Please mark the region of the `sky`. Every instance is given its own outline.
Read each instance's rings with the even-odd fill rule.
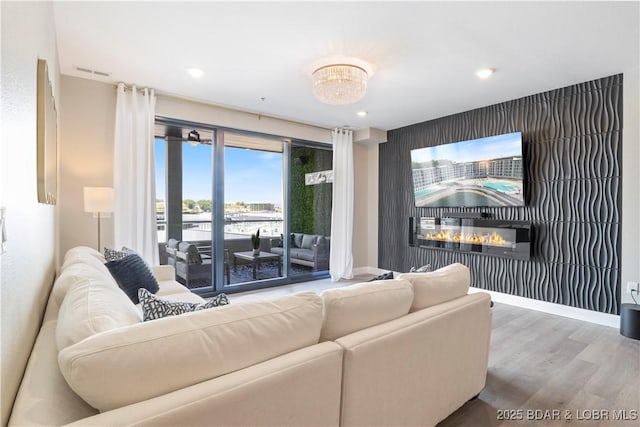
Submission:
[[[412,162],[424,162],[435,160],[447,159],[457,162],[464,162],[484,160],[513,156],[522,156],[521,137],[520,131],[514,133],[506,134],[466,141],[413,150],[411,152],[411,158]]]
[[[231,203],[241,201],[248,203],[257,203],[264,202],[282,205],[282,154],[253,150],[225,147],[225,203]],[[211,163],[212,147],[208,145],[201,145],[193,146],[187,143],[183,143],[183,199],[189,199],[198,200],[202,199],[211,200],[212,188],[212,168]],[[165,199],[165,159],[164,140],[156,138],[156,159],[155,163],[156,171],[156,194],[158,199]]]

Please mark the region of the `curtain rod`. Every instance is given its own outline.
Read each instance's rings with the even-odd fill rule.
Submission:
[[[125,91],[130,91],[135,87],[139,90],[150,90],[148,91],[154,90],[153,88],[145,87],[140,87],[134,84],[135,85],[129,85],[123,82],[119,82],[115,84],[116,88],[121,84],[123,85]]]

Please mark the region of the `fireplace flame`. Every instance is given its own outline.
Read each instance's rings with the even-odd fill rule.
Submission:
[[[507,246],[508,244],[506,240],[499,234],[495,231],[489,234],[484,235],[479,233],[470,233],[454,232],[446,230],[442,230],[436,233],[427,233],[425,236],[427,240],[433,240],[447,242],[477,244],[482,245],[482,244],[495,246]]]

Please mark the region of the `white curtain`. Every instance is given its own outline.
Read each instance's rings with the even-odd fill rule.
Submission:
[[[334,129],[332,133],[333,151],[333,169],[334,173],[332,207],[331,243],[330,260],[330,273],[332,281],[337,281],[342,278],[350,280],[353,276],[353,264],[352,247],[353,225],[354,185],[353,144],[353,134],[351,130]]]
[[[153,90],[145,89],[138,90],[135,86],[130,89],[120,82],[117,89],[115,132],[114,171],[114,242],[117,249],[123,246],[133,249],[152,265],[158,265],[158,253],[155,196],[154,145],[154,130],[156,97]]]

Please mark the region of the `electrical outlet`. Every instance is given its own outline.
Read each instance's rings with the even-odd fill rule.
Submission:
[[[638,282],[633,282],[629,281],[628,283],[627,281],[627,294],[631,294],[632,292],[635,294],[640,294],[640,283]]]

